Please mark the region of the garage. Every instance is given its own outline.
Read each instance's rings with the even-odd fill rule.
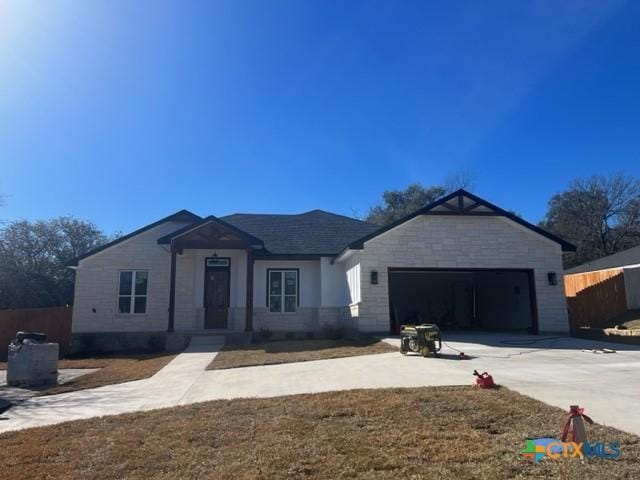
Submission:
[[[533,271],[512,269],[435,269],[389,268],[389,281],[390,331],[397,334],[401,324],[430,323],[437,324],[442,330],[492,330],[538,332]]]
[[[568,333],[567,305],[561,280],[564,253],[575,252],[574,246],[516,215],[464,190],[459,190],[436,201],[351,243],[333,262],[343,264],[347,278],[348,308],[343,314],[353,320],[361,331],[380,333],[396,332],[401,324],[407,322],[435,323],[446,329],[474,329],[530,332],[537,333]]]

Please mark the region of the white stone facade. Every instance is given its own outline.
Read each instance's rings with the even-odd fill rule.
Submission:
[[[414,218],[366,242],[359,252],[360,287],[360,301],[349,310],[356,314],[360,331],[387,332],[389,327],[388,269],[401,267],[422,268],[440,268],[533,269],[534,278],[539,328],[540,332],[568,332],[566,303],[562,282],[552,286],[548,284],[547,272],[556,272],[560,280],[562,269],[562,257],[560,245],[504,217],[496,216],[422,215]],[[371,285],[370,275],[373,270],[378,272],[378,285]],[[358,293],[352,293],[352,297],[358,298]],[[350,265],[350,270],[354,270],[356,266]]]
[[[88,332],[117,332],[162,331],[166,330],[168,321],[170,262],[169,246],[157,244],[157,239],[184,226],[184,223],[166,222],[138,235],[85,259],[80,261],[76,271],[72,329],[73,333]],[[119,271],[136,269],[149,271],[146,315],[119,315],[117,311]]]
[[[167,222],[81,261],[76,269],[75,298],[72,329],[74,333],[103,332],[161,332],[166,330],[168,325],[170,262],[169,246],[156,244],[159,238],[184,226],[180,223]],[[254,268],[254,330],[265,329],[284,332],[296,332],[321,329],[324,324],[336,325],[340,317],[340,309],[344,304],[346,282],[341,265],[333,265],[328,257],[317,260],[290,261],[276,260],[256,260]],[[240,332],[245,330],[246,276],[246,252],[239,250],[199,250],[186,250],[177,256],[174,329],[178,332],[195,332],[204,330],[204,273],[205,259],[214,255],[230,258],[230,303],[228,313],[228,330]],[[267,269],[294,268],[299,270],[300,303],[296,313],[271,313],[267,306]],[[145,314],[117,314],[119,274],[121,270],[148,270],[147,308]]]
[[[266,329],[284,332],[319,330],[325,325],[354,325],[362,331],[389,332],[388,268],[447,268],[526,269],[533,270],[539,331],[565,332],[569,329],[562,281],[553,287],[547,283],[547,272],[556,272],[560,281],[562,270],[562,258],[560,245],[507,218],[498,216],[421,215],[365,242],[364,249],[349,251],[334,263],[329,256],[314,260],[256,260],[254,272],[254,330]],[[168,326],[170,260],[169,245],[158,245],[157,239],[183,227],[185,223],[166,222],[80,261],[76,269],[75,301],[73,315],[73,332],[163,332]],[[228,331],[243,331],[245,327],[246,275],[246,252],[239,250],[187,250],[177,257],[176,281],[175,330],[179,332],[204,331],[204,258],[216,255],[230,258],[230,297]],[[267,305],[267,270],[271,268],[294,268],[299,270],[299,304],[297,313],[271,313]],[[139,315],[117,314],[118,276],[120,270],[148,270],[147,313]],[[369,278],[373,270],[378,271],[378,285],[372,285]]]

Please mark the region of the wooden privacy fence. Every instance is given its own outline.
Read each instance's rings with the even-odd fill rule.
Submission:
[[[59,343],[61,355],[66,355],[69,349],[71,334],[72,307],[50,307],[48,308],[18,309],[0,310],[0,359],[5,360],[7,356],[7,346],[14,337],[17,331],[36,331],[46,333],[48,341]]]
[[[625,292],[625,277],[622,269],[612,269],[603,271],[589,272],[564,276],[564,281],[569,311],[569,320],[571,329],[583,327],[603,328],[612,326],[610,322],[613,318],[626,311],[627,307]]]

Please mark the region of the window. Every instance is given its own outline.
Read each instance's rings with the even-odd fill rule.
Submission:
[[[299,301],[298,269],[276,270],[268,269],[268,292],[267,292],[269,312],[296,312]]]
[[[229,267],[230,262],[230,258],[225,258],[213,257],[211,258],[207,258],[206,261],[206,266],[209,267]]]
[[[144,271],[137,271],[119,271],[119,278],[118,307],[118,314],[142,314],[146,313],[147,294],[148,272]]]

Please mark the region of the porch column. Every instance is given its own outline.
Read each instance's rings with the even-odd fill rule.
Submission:
[[[175,304],[175,290],[176,268],[176,260],[177,252],[173,246],[171,248],[171,257],[170,280],[169,305],[169,316],[167,332],[174,332],[174,326]]]
[[[254,259],[252,250],[248,248],[247,253],[246,291],[245,320],[245,332],[253,332],[253,299]]]

